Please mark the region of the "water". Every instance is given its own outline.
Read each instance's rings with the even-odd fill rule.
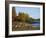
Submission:
[[[34,22],[33,21],[32,26],[40,26],[40,22]]]

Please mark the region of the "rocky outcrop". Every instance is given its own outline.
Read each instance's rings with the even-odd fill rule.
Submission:
[[[32,25],[27,23],[21,22],[14,22],[12,26],[12,31],[19,31],[28,30],[32,30]]]

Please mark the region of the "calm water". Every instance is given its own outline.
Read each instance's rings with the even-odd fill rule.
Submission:
[[[33,21],[32,26],[40,26],[40,22],[34,22]]]

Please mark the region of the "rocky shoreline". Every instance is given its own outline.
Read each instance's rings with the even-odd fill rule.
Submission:
[[[21,22],[13,22],[12,27],[12,31],[18,31],[27,30],[31,30],[32,29],[32,25],[27,23]]]

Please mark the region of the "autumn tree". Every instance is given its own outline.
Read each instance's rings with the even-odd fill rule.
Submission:
[[[28,18],[29,17],[28,14],[27,14],[23,12],[19,12],[18,16],[18,20],[19,20],[23,22],[25,22]]]

